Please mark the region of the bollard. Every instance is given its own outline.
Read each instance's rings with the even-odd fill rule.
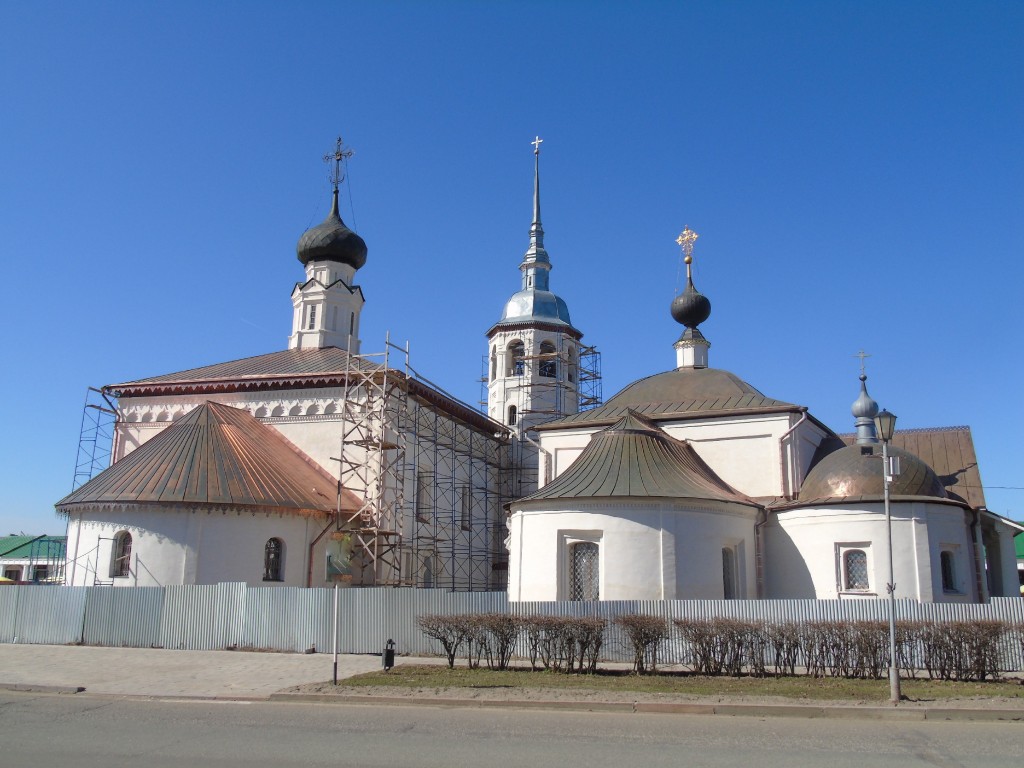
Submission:
[[[392,639],[388,639],[382,655],[383,657],[383,667],[385,672],[389,671],[394,666],[395,648],[395,644]]]

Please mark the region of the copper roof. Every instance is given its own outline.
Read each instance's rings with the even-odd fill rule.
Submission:
[[[70,512],[75,505],[130,504],[193,504],[236,505],[296,513],[335,512],[337,504],[337,481],[321,467],[303,455],[275,429],[262,424],[245,411],[221,404],[206,402],[115,463],[56,504],[58,511]],[[350,491],[342,491],[342,505],[345,510],[356,510],[360,503]]]
[[[986,503],[970,427],[966,426],[945,427],[897,430],[892,438],[892,445],[906,450],[918,457],[930,467],[938,477],[949,498],[964,502],[973,508],[985,507]],[[829,445],[822,445],[812,463],[812,467],[826,455],[846,444],[854,444],[856,434],[842,434]]]
[[[808,474],[799,491],[799,506],[805,506],[817,503],[831,504],[855,501],[880,501],[883,497],[882,444],[846,446],[824,457]],[[947,496],[942,483],[931,468],[921,459],[905,449],[892,445],[889,454],[899,459],[900,473],[893,478],[890,489],[893,500],[946,500]]]
[[[595,434],[584,450],[565,472],[535,493],[514,503],[562,498],[635,497],[681,498],[738,503],[758,507],[756,502],[735,490],[720,478],[687,443],[674,439],[649,420],[631,411],[613,425]]]
[[[681,368],[644,378],[627,386],[601,407],[571,415],[557,421],[540,426],[539,430],[560,429],[612,423],[630,411],[658,420],[742,413],[792,412],[802,410],[800,406],[767,397],[747,383],[728,371],[709,368]]]
[[[380,366],[336,347],[291,349],[123,383],[107,385],[104,390],[118,396],[144,396],[209,392],[236,391],[250,389],[273,389],[329,385],[343,383],[347,372],[353,369],[368,371],[380,370]]]

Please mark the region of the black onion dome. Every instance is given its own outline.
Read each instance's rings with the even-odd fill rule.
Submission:
[[[799,501],[804,504],[817,501],[837,503],[847,500],[881,500],[883,496],[882,444],[868,445],[851,445],[832,452],[819,461],[808,474],[799,491]],[[894,499],[905,497],[928,497],[942,499],[948,498],[941,480],[923,460],[906,450],[890,445],[888,454],[899,458],[900,473],[894,477],[889,491]]]
[[[671,304],[671,314],[677,322],[689,328],[694,328],[709,318],[711,311],[711,304],[709,299],[695,289],[691,280],[688,279],[687,286],[683,293],[676,297]]]
[[[341,219],[338,208],[338,191],[335,189],[331,209],[326,219],[320,224],[307,230],[298,241],[297,256],[303,266],[312,261],[332,261],[348,265],[358,270],[366,263],[367,247],[363,239],[347,227]]]

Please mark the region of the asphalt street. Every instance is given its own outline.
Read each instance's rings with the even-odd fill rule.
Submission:
[[[819,721],[796,718],[725,717],[478,709],[407,706],[400,707],[234,701],[157,700],[111,696],[0,692],[0,738],[4,765],[72,765],[78,768],[207,766],[211,768],[272,768],[339,766],[420,768],[489,765],[545,767],[550,766],[757,766],[763,768],[827,765],[831,768],[886,766],[1018,766],[1024,758],[1024,725],[1017,723]]]

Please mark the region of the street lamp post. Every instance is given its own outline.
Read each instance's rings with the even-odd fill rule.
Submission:
[[[890,497],[890,487],[893,476],[888,449],[888,445],[895,431],[896,416],[886,410],[882,410],[875,418],[876,433],[882,442],[883,476],[883,495],[887,537],[888,571],[887,589],[889,597],[889,634],[890,656],[889,674],[891,703],[896,707],[901,699],[899,668],[896,647],[895,616],[896,612],[895,599],[894,562]]]

